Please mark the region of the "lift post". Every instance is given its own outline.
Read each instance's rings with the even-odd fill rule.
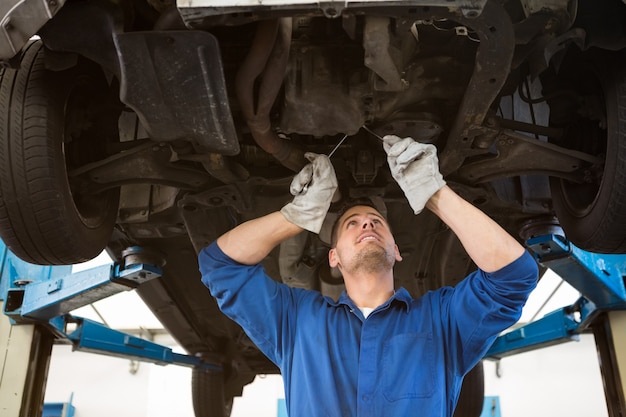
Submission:
[[[221,366],[193,356],[174,353],[172,349],[107,327],[99,323],[69,314],[73,310],[120,292],[131,290],[148,281],[160,277],[162,273],[158,266],[141,262],[140,250],[133,247],[131,261],[123,264],[115,263],[72,274],[70,266],[43,266],[26,263],[18,258],[0,241],[0,310],[5,314],[0,314],[0,416],[5,417],[31,417],[41,415],[47,375],[53,343],[59,341],[72,343],[73,349],[138,360],[162,365],[173,364],[222,372]]]
[[[0,313],[0,415],[10,417],[28,417],[41,415],[45,389],[45,379],[47,375],[54,338],[52,334],[40,326],[34,324],[18,326],[12,325],[8,317]],[[0,309],[4,302],[0,301]]]
[[[8,316],[0,313],[0,415],[26,417],[41,415],[45,388],[45,379],[47,375],[52,347],[55,337],[44,326],[35,323],[25,324],[21,326],[14,326]],[[17,287],[31,281],[44,281],[54,279],[70,272],[72,267],[54,267],[34,265],[22,261],[9,251],[0,240],[0,308],[4,311],[7,304],[7,299],[6,295],[10,287]]]
[[[581,293],[581,297],[572,305],[560,309],[547,315],[540,319],[515,329],[497,338],[484,358],[499,360],[504,357],[577,339],[582,332],[593,331],[600,360],[600,364],[605,390],[607,405],[610,417],[624,417],[626,412],[626,308],[626,255],[597,254],[584,251],[576,247],[559,235],[544,235],[528,240],[527,245],[539,263],[552,270]]]

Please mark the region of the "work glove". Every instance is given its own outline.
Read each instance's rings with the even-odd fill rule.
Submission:
[[[388,162],[392,176],[400,186],[415,214],[419,214],[424,208],[429,199],[446,184],[439,170],[436,146],[417,142],[409,137],[402,139],[394,135],[388,135],[383,138],[383,146],[388,156]]]
[[[311,153],[305,153],[305,157],[310,161],[294,178],[290,186],[290,191],[294,199],[282,208],[281,212],[288,221],[306,230],[319,234],[321,228],[337,187],[337,180],[333,166],[328,156]]]

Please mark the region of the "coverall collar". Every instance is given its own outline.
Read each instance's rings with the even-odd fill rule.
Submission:
[[[373,314],[380,310],[387,309],[392,303],[396,301],[404,304],[406,312],[410,311],[411,304],[413,300],[407,290],[402,287],[394,291],[396,292],[384,303],[376,308],[372,313]],[[329,299],[330,304],[334,306],[344,305],[348,306],[351,310],[358,311],[359,309],[358,307],[348,295],[346,291],[344,290],[338,300],[336,301]]]

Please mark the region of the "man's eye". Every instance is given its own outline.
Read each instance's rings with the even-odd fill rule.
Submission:
[[[352,220],[348,222],[347,225],[348,226],[352,226],[356,224],[356,221]]]
[[[373,219],[373,223],[377,224],[381,224],[381,221],[378,219]]]

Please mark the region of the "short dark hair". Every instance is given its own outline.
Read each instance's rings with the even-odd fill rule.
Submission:
[[[339,225],[339,222],[343,215],[349,210],[354,207],[361,206],[366,206],[370,207],[374,209],[387,221],[386,216],[381,212],[381,208],[376,205],[373,200],[367,197],[361,197],[347,200],[342,204],[337,212],[337,216],[333,224],[331,231],[331,239],[330,243],[332,248],[336,247],[337,241]]]

